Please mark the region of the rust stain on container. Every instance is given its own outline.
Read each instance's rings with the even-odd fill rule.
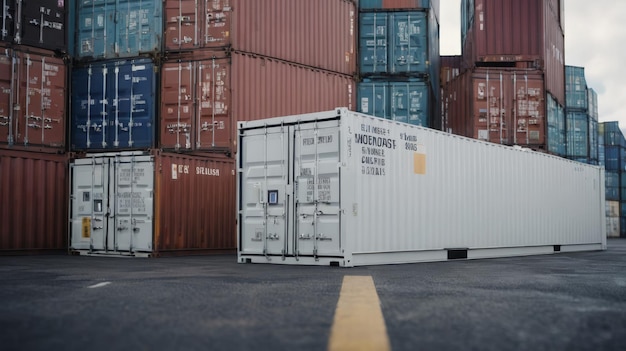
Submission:
[[[165,0],[165,51],[174,52],[205,48],[230,47],[238,51],[249,52],[346,74],[354,74],[356,70],[356,38],[355,34],[356,18],[356,7],[353,1],[339,0],[294,1],[290,0],[217,0],[200,2],[189,0]]]
[[[470,9],[467,22],[467,33],[462,44],[464,60],[469,67],[510,67],[539,69],[546,72],[546,88],[562,105],[565,100],[564,76],[565,72],[564,63],[564,34],[562,24],[562,13],[563,1],[557,0],[530,0],[526,1],[506,0],[475,0],[473,7],[465,1],[463,6]]]
[[[0,254],[34,252],[67,249],[67,240],[68,176],[68,158],[64,155],[19,151],[0,149]]]
[[[227,53],[222,50],[198,50],[191,52],[170,55],[163,65],[162,74],[160,146],[164,149],[182,151],[201,151],[234,155],[236,147],[236,122],[254,119],[313,112],[341,107],[352,109],[355,105],[355,82],[353,77],[291,63],[283,60],[233,51]]]
[[[546,94],[542,72],[537,70],[493,69],[481,68],[468,71],[455,79],[443,88],[442,105],[444,109],[443,117],[445,129],[460,135],[501,144],[526,146],[541,151],[547,151],[545,107]]]
[[[30,48],[24,46],[8,47],[0,47],[0,147],[28,148],[38,151],[55,151],[63,150],[66,144],[66,98],[65,94],[67,84],[65,63],[62,58],[55,57],[53,52],[41,49]]]

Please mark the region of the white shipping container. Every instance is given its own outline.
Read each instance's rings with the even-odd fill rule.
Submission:
[[[238,262],[350,266],[435,261],[459,258],[468,259],[606,249],[604,169],[525,149],[489,143],[357,113],[341,108],[332,111],[238,123]]]

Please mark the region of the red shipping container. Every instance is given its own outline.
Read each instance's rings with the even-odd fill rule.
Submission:
[[[356,7],[352,0],[327,0],[305,1],[281,0],[216,0],[199,2],[194,0],[165,0],[165,50],[171,52],[208,48],[231,47],[236,50],[258,54],[350,75],[356,72],[355,46]]]
[[[64,155],[31,152],[0,149],[0,254],[59,251],[67,250],[68,188],[69,181],[68,174],[68,157]]]
[[[154,149],[151,154],[136,153],[92,154],[87,157],[73,160],[71,165],[72,179],[70,249],[81,254],[152,256],[221,252],[234,252],[236,247],[235,162],[232,158],[203,156],[162,152]]]
[[[355,105],[355,82],[353,77],[291,63],[276,59],[233,51],[227,54],[223,51],[197,50],[192,52],[170,55],[162,66],[161,121],[160,148],[173,150],[212,152],[234,154],[236,147],[236,121],[259,119],[294,114],[299,114],[332,109],[336,107],[347,107],[352,110]]]
[[[474,0],[474,7],[469,10],[474,14],[467,17],[474,19],[467,21],[467,34],[462,45],[463,58],[467,67],[510,67],[539,69],[546,72],[546,88],[562,105],[565,100],[564,35],[562,20],[563,0],[529,0],[525,1],[511,0]]]
[[[545,104],[546,96],[545,85],[542,72],[537,70],[477,68],[466,72],[444,87],[442,101],[443,110],[444,129],[456,134],[501,144],[526,146],[540,151],[547,150]]]
[[[63,151],[66,144],[66,121],[67,117],[66,100],[66,90],[67,82],[65,62],[61,58],[55,57],[53,52],[41,49],[18,46],[1,48],[0,63],[0,147],[25,148],[35,151]]]

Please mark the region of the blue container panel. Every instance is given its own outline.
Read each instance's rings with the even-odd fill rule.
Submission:
[[[620,188],[614,187],[606,187],[605,190],[605,197],[607,201],[619,201],[620,199]]]
[[[593,160],[598,160],[599,155],[598,152],[599,141],[598,134],[598,121],[591,118],[589,120],[589,157]]]
[[[387,119],[390,119],[390,110],[389,106],[390,102],[389,91],[389,82],[365,82],[359,84],[358,93],[358,111],[367,114]]]
[[[619,187],[620,185],[619,180],[620,182],[620,172],[607,170],[606,172],[605,170],[605,186],[608,187]]]
[[[430,126],[429,115],[430,90],[427,82],[421,81],[413,82],[390,82],[391,112],[391,119],[397,121],[428,127]]]
[[[626,237],[626,217],[620,217],[620,237]]]
[[[360,69],[361,73],[383,73],[388,72],[388,23],[389,17],[387,12],[382,13],[364,13],[360,15]]]
[[[389,33],[391,37],[390,58],[390,73],[429,73],[429,42],[430,38],[428,32],[429,30],[427,12],[399,12],[391,15],[391,29]]]
[[[151,53],[160,51],[162,35],[162,0],[84,0],[79,2],[76,21],[77,21],[78,37],[74,54],[81,58],[103,59],[121,57],[133,57],[143,53]]]
[[[154,142],[156,75],[153,62],[147,58],[136,60],[121,60],[104,62],[74,69],[72,75],[72,114],[71,118],[72,132],[72,147],[73,151],[90,150],[98,150],[143,149],[153,147]]]
[[[626,159],[625,161],[626,155],[625,148],[618,146],[605,146],[605,166],[606,170],[611,171],[624,171],[624,165],[626,165]]]
[[[589,143],[590,139],[589,130],[589,117],[584,113],[577,113],[579,112],[571,113],[571,112],[567,114],[567,129],[566,133],[567,137],[567,157],[589,157]]]
[[[548,126],[548,148],[549,152],[557,155],[564,156],[566,152],[565,135],[564,130],[561,130],[552,126]]]

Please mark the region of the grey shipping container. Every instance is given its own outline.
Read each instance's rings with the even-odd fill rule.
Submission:
[[[332,111],[238,123],[239,136],[237,159],[238,262],[351,266],[445,260],[455,258],[481,258],[606,249],[604,169],[521,148],[503,146],[365,115],[340,108]]]

